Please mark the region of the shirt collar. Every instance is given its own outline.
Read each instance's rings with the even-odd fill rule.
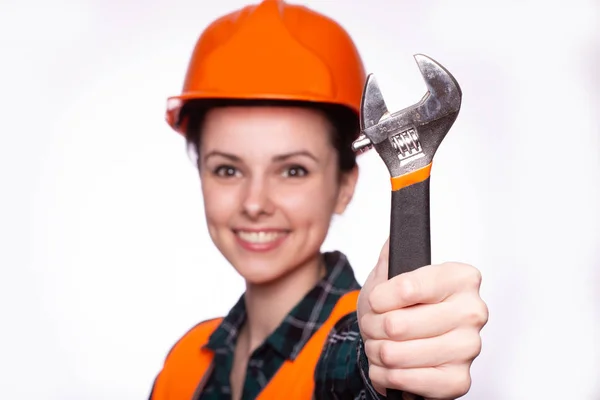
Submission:
[[[339,251],[323,253],[323,257],[326,268],[326,274],[305,296],[292,310],[270,336],[266,340],[266,344],[274,349],[284,358],[294,360],[307,342],[326,320],[340,297],[346,293],[360,288],[353,271],[345,255]],[[239,331],[245,320],[246,312],[243,294],[237,302],[210,337],[206,346],[218,353],[233,352]]]

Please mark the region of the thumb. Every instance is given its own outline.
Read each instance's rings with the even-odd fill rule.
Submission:
[[[381,249],[378,262],[368,276],[363,286],[359,295],[357,307],[357,314],[359,318],[370,311],[370,307],[368,299],[371,292],[378,284],[387,280],[388,280],[389,249],[389,238],[388,238]]]
[[[373,277],[375,284],[388,280],[389,251],[389,236],[381,249],[378,261],[373,271],[374,272]]]
[[[365,284],[365,286],[369,286],[369,291],[373,289],[376,285],[384,281],[388,280],[389,251],[389,238],[388,238],[381,249],[377,263],[369,275]]]

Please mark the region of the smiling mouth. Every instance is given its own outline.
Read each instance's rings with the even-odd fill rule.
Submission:
[[[282,238],[288,234],[288,232],[283,230],[273,231],[274,230],[266,231],[254,231],[236,230],[235,233],[238,238],[248,243],[255,244],[266,244],[275,242]]]

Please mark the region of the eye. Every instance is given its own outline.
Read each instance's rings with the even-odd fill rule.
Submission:
[[[284,177],[302,177],[307,176],[308,172],[304,167],[297,165],[284,169],[283,173]]]
[[[239,171],[234,167],[229,165],[223,165],[216,167],[213,171],[214,175],[225,178],[238,176],[239,175]]]

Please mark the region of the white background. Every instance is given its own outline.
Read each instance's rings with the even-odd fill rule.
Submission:
[[[213,19],[246,3],[232,0],[43,1],[7,0],[0,7],[0,273],[0,396],[4,399],[60,400],[145,399],[170,345],[198,321],[225,313],[242,292],[244,285],[212,245],[205,228],[198,180],[182,141],[164,122],[166,97],[179,92],[190,54],[200,31]],[[305,3],[335,18],[352,33],[370,71],[376,74],[390,109],[401,109],[418,101],[426,90],[412,54],[423,53],[433,57],[454,73],[464,92],[462,112],[437,155],[432,178],[432,234],[434,262],[457,260],[475,264],[484,274],[482,293],[490,308],[490,322],[484,330],[484,350],[473,366],[474,383],[468,399],[600,399],[600,81],[600,4],[596,0],[568,2],[534,1],[312,1]],[[375,152],[360,157],[362,174],[356,197],[346,215],[335,222],[325,247],[347,253],[362,283],[375,263],[389,225],[389,176]]]

